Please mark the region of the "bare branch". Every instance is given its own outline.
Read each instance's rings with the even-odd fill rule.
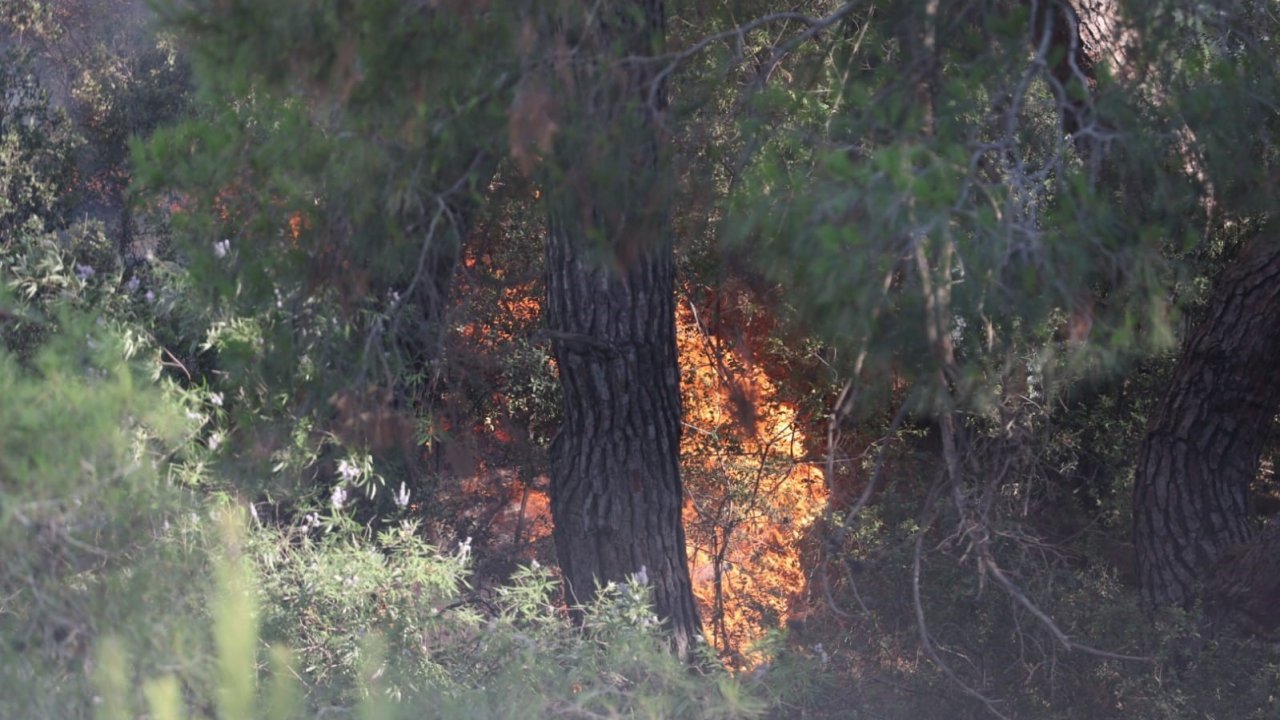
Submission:
[[[738,62],[742,62],[741,51],[747,33],[770,24],[798,22],[806,26],[805,30],[790,40],[774,47],[760,77],[765,80],[783,59],[798,47],[850,14],[862,4],[862,0],[851,0],[828,15],[816,18],[802,13],[782,12],[765,15],[733,28],[707,36],[680,51],[656,56],[623,58],[624,62],[652,62],[667,61],[666,65],[653,76],[649,94],[649,107],[658,107],[657,98],[661,87],[667,78],[685,62],[701,52],[714,43],[727,39],[735,39],[738,50]]]
[[[937,495],[944,484],[945,476],[935,486],[926,504],[914,545],[912,571],[912,594],[916,620],[922,646],[926,653],[935,664],[962,692],[983,703],[990,713],[1003,720],[1009,720],[1009,716],[1005,715],[996,707],[997,701],[988,697],[965,682],[938,653],[929,632],[922,600],[921,587],[923,544],[924,538],[933,523],[936,513],[935,507]]]

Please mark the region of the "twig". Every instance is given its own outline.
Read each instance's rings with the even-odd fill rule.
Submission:
[[[161,349],[173,362],[162,362],[161,364],[165,366],[176,367],[182,371],[186,377],[188,381],[192,381],[192,376],[190,372],[180,360],[167,348],[162,346]]]
[[[924,537],[932,525],[936,514],[934,507],[937,495],[943,485],[944,476],[935,486],[926,502],[914,545],[912,572],[912,595],[918,630],[922,646],[926,653],[940,670],[967,695],[982,702],[992,714],[1004,720],[1010,720],[1009,716],[1002,713],[996,706],[996,702],[968,684],[942,659],[933,643],[928,629],[921,593],[922,558]]]
[[[663,83],[680,65],[715,42],[734,37],[739,49],[745,44],[745,34],[768,24],[782,22],[797,22],[807,25],[806,30],[789,41],[774,47],[766,65],[767,70],[759,77],[766,78],[783,58],[800,45],[842,19],[862,4],[861,0],[852,0],[826,16],[818,18],[795,12],[782,12],[765,15],[736,27],[707,36],[680,51],[656,56],[623,58],[623,62],[640,62],[670,60],[652,79],[648,101],[650,107],[658,107],[658,94]]]

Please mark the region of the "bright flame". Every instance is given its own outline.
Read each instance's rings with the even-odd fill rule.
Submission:
[[[681,361],[685,428],[682,450],[687,499],[684,516],[694,588],[710,640],[730,663],[747,668],[762,660],[749,647],[770,629],[780,627],[803,602],[806,579],[800,556],[806,533],[825,508],[826,492],[820,468],[804,460],[807,438],[799,426],[797,410],[779,399],[777,389],[762,367],[751,361],[748,340],[731,345],[708,330],[692,303],[685,302],[677,313],[677,335]]]
[[[754,348],[763,348],[768,332],[752,325],[739,313],[725,313],[719,325],[709,328],[710,311],[685,299],[677,312],[677,341],[680,358],[684,415],[682,466],[686,492],[684,514],[690,570],[708,638],[727,661],[739,668],[751,667],[763,659],[749,648],[770,630],[783,626],[795,613],[803,613],[807,581],[801,556],[810,528],[826,507],[827,494],[820,467],[804,459],[812,449],[796,408],[780,399],[781,393],[762,365],[752,361]],[[500,459],[523,442],[510,431],[521,421],[514,415],[496,422],[451,430],[443,451],[451,470],[462,477],[461,517],[495,542],[524,554],[551,532],[545,477],[523,478],[518,468]],[[471,308],[453,338],[478,357],[505,352],[507,342],[529,334],[540,322],[542,297],[537,282],[513,283],[503,288],[469,287],[456,294],[460,302],[478,292],[484,299]],[[465,269],[504,280],[504,267],[487,253],[472,250],[461,259]],[[507,389],[490,384],[490,405],[509,411]],[[717,301],[723,305],[735,295],[722,290]]]

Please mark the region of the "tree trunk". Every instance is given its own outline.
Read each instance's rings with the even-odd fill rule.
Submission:
[[[1260,456],[1280,403],[1280,374],[1275,371],[1280,354],[1280,245],[1260,239],[1252,242],[1222,274],[1203,322],[1187,343],[1175,369],[1168,394],[1155,413],[1138,459],[1135,493],[1135,541],[1139,579],[1145,599],[1153,606],[1190,606],[1222,560],[1250,555],[1238,549],[1251,538],[1249,486],[1258,473]]]
[[[562,87],[566,109],[555,158],[561,177],[549,193],[551,212],[547,257],[547,318],[562,387],[564,419],[551,450],[551,499],[556,549],[572,603],[590,601],[598,583],[621,580],[643,570],[653,587],[656,610],[671,631],[676,652],[686,658],[700,626],[688,571],[682,516],[683,496],[679,466],[681,414],[675,335],[673,246],[668,207],[671,184],[661,154],[658,122],[664,98],[653,87],[653,64],[617,62],[620,57],[653,54],[662,33],[662,2],[614,2],[590,11],[577,50],[598,54],[578,62],[572,82]]]
[[[621,579],[644,568],[654,587],[658,615],[668,619],[681,655],[700,628],[689,579],[681,515],[683,496],[679,469],[680,403],[674,332],[673,271],[669,247],[641,258],[620,277],[584,255],[583,239],[562,225],[553,230],[548,256],[549,278],[548,320],[557,336],[555,351],[563,391],[564,423],[552,447],[551,499],[557,552],[571,598],[578,603],[591,599],[596,583]]]
[[[1127,83],[1137,75],[1128,58],[1137,40],[1135,33],[1124,24],[1118,0],[1023,0],[1033,13],[1031,38],[1034,49],[1044,52],[1053,91],[1058,100],[1064,132],[1072,135],[1096,122],[1094,109],[1099,79],[1098,67],[1105,63],[1116,78]],[[1090,156],[1097,139],[1077,138],[1077,147]]]
[[[1243,625],[1252,633],[1273,632],[1280,623],[1280,582],[1274,576],[1280,531],[1271,531],[1255,538],[1250,522],[1249,489],[1280,402],[1280,379],[1271,366],[1280,355],[1280,247],[1260,238],[1251,243],[1220,277],[1204,321],[1186,344],[1168,392],[1154,416],[1140,453],[1136,470],[1134,524],[1137,574],[1146,601],[1152,606],[1189,606],[1198,598],[1206,603],[1206,618],[1214,625],[1227,621]],[[1050,0],[1030,3],[1035,10],[1033,39],[1047,48],[1051,74],[1057,83],[1064,129],[1072,134],[1092,121],[1099,64],[1106,63],[1117,80],[1132,84],[1141,75],[1128,59],[1141,38],[1123,19],[1117,0]],[[1187,173],[1206,185],[1205,209],[1212,209],[1212,189],[1190,130],[1184,128],[1178,150]],[[1079,146],[1095,163],[1102,160],[1087,143]],[[1154,99],[1165,96],[1161,87],[1146,88]]]

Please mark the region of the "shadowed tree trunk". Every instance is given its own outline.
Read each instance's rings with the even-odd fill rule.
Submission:
[[[1258,473],[1260,456],[1280,403],[1280,250],[1279,244],[1255,239],[1222,274],[1203,322],[1187,343],[1173,375],[1168,394],[1155,413],[1139,457],[1135,494],[1135,540],[1139,578],[1145,599],[1153,605],[1189,606],[1213,573],[1221,577],[1215,584],[1247,583],[1253,571],[1238,562],[1232,567],[1218,567],[1225,560],[1245,561],[1261,557],[1240,544],[1251,541],[1249,486]],[[1222,587],[1208,591],[1211,600],[1237,596],[1246,604],[1256,601],[1241,597],[1245,590]]]
[[[1096,80],[1092,57],[1085,52],[1080,16],[1073,6],[1066,2],[1023,0],[1034,13],[1033,22],[1032,45],[1038,50],[1043,45],[1052,61],[1047,70],[1056,82],[1055,90],[1059,101],[1063,129],[1068,134],[1074,134],[1090,120],[1092,102],[1091,93],[1095,90]]]
[[[669,211],[670,180],[661,154],[660,121],[664,98],[653,86],[654,65],[619,60],[656,53],[662,36],[663,9],[660,1],[614,2],[593,6],[567,4],[588,24],[580,28],[572,83],[560,78],[565,127],[558,130],[556,165],[562,175],[549,193],[551,212],[547,257],[547,317],[562,386],[564,419],[551,450],[551,497],[555,544],[571,602],[591,600],[597,585],[644,570],[653,587],[657,613],[670,628],[676,653],[685,658],[700,627],[689,576],[681,517],[683,496],[679,465],[681,414],[674,320],[674,263]]]
[[[1152,606],[1189,606],[1197,599],[1205,601],[1205,618],[1213,625],[1229,621],[1257,634],[1273,634],[1280,625],[1280,530],[1272,529],[1255,537],[1250,519],[1249,486],[1257,474],[1260,456],[1280,404],[1280,376],[1273,367],[1280,354],[1280,246],[1259,237],[1222,273],[1204,320],[1185,345],[1167,395],[1153,417],[1136,466],[1134,525],[1137,572],[1145,600]],[[1027,0],[1035,12],[1033,40],[1048,49],[1049,72],[1057,83],[1064,130],[1074,133],[1094,121],[1092,102],[1099,81],[1097,67],[1105,62],[1120,83],[1134,83],[1139,75],[1128,59],[1140,39],[1124,21],[1116,0]],[[1211,212],[1213,192],[1192,132],[1184,126],[1177,149],[1187,173],[1205,185],[1205,209]],[[1106,163],[1089,142],[1079,146],[1095,162]],[[1158,86],[1145,90],[1158,100],[1164,94]]]

